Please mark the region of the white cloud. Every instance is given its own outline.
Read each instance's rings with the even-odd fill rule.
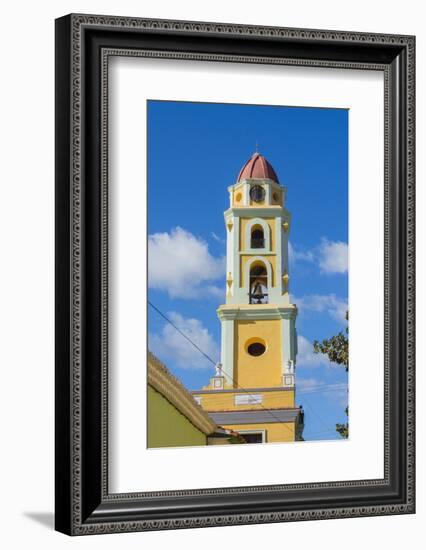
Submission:
[[[172,360],[175,365],[184,369],[202,369],[209,368],[213,369],[214,365],[209,361],[185,338],[170,324],[166,323],[159,334],[149,334],[149,347],[151,351],[167,364],[167,360]],[[217,362],[220,356],[219,347],[210,333],[203,325],[200,320],[193,318],[185,318],[177,312],[170,312],[166,315],[174,324],[208,356],[214,361]]]
[[[210,253],[206,242],[180,227],[176,227],[169,233],[156,233],[148,236],[148,275],[149,287],[166,291],[173,298],[198,298],[208,294],[223,298],[225,291],[214,285],[208,283],[225,277],[225,259],[213,257]]]
[[[222,244],[225,243],[224,239],[220,238],[215,232],[211,232],[211,235],[214,240]]]
[[[348,244],[341,241],[333,241],[323,238],[320,245],[309,250],[301,250],[289,243],[289,258],[291,263],[302,262],[314,263],[318,265],[321,273],[331,274],[336,273],[347,273],[348,269]]]
[[[348,247],[347,243],[339,241],[335,242],[323,239],[319,248],[319,264],[321,272],[326,273],[347,273],[348,269]]]
[[[312,311],[321,313],[325,312],[337,321],[341,322],[345,321],[346,312],[348,308],[348,301],[337,297],[333,294],[328,295],[308,295],[301,297],[292,296],[292,301],[296,304],[301,314],[302,314],[306,311]]]
[[[203,287],[203,291],[207,292],[210,295],[215,297],[219,299],[224,299],[224,290],[220,287],[213,285],[205,285],[207,286]]]
[[[348,385],[346,382],[338,383],[330,383],[314,378],[299,378],[296,381],[296,387],[298,398],[302,399],[307,395],[316,394],[333,401],[337,402],[343,408],[347,406],[348,400]]]
[[[301,335],[298,335],[297,342],[298,342],[297,365],[298,368],[308,367],[310,368],[323,366],[328,365],[332,365],[327,356],[327,355],[320,353],[314,353],[313,345],[308,339]]]
[[[308,251],[304,251],[300,250],[295,247],[289,241],[289,258],[290,262],[306,261],[307,262],[314,262],[315,259],[314,252],[309,250]]]

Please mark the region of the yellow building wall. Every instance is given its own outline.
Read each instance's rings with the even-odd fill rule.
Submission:
[[[232,205],[236,207],[241,207],[245,205],[243,205],[244,199],[243,190],[244,188],[242,183],[233,189],[233,196]],[[272,196],[272,205],[277,206],[282,206],[282,191],[279,189],[273,189]],[[256,202],[251,199],[249,201],[249,206],[255,207],[264,206],[266,205],[266,201]]]
[[[281,320],[270,320],[236,320],[234,331],[234,377],[238,385],[244,388],[269,387],[282,387],[281,346]],[[249,355],[246,350],[247,344],[252,338],[264,340],[266,347],[266,351],[260,356],[256,357]]]
[[[272,204],[277,205],[282,205],[282,191],[280,190],[273,189],[272,194]]]
[[[283,423],[276,422],[278,423],[258,424],[251,424],[229,425],[223,425],[224,428],[231,429],[238,432],[266,430],[266,443],[281,442],[295,442],[295,426],[293,422]],[[244,436],[244,432],[240,435]]]
[[[240,218],[240,232],[239,237],[240,247],[240,251],[243,251],[247,249],[246,237],[246,227],[249,222],[252,221],[253,217],[248,218]],[[271,251],[275,252],[276,241],[275,228],[275,218],[264,218],[260,218],[265,221],[268,225],[270,229],[271,245]]]
[[[279,391],[273,392],[257,392],[256,390],[245,393],[239,391],[222,393],[216,392],[200,394],[194,393],[193,395],[201,398],[201,405],[204,410],[208,412],[230,411],[237,410],[259,410],[285,408],[294,408],[295,399],[294,390]],[[247,393],[256,394],[261,394],[263,399],[261,404],[251,404],[235,405],[235,395],[246,395]]]
[[[241,185],[236,186],[233,191],[233,206],[242,206],[243,204],[244,197],[243,192],[243,184],[239,184]]]
[[[265,206],[267,204],[265,200],[259,201],[255,201],[250,198],[249,201],[249,206],[258,207]]]
[[[183,446],[201,446],[207,444],[207,439],[205,434],[199,430],[167,400],[158,392],[150,386],[148,386],[147,398],[148,400],[148,448]]]

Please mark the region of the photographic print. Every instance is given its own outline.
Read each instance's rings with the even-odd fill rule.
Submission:
[[[56,181],[55,529],[77,535],[415,513],[414,388],[414,286],[415,36],[72,14],[56,20]]]
[[[324,440],[346,440],[350,435],[349,425],[348,228],[348,109],[336,108],[298,107],[151,100],[147,101],[148,208],[148,299],[147,448],[216,445],[304,442]]]

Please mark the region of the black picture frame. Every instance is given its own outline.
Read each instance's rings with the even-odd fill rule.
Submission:
[[[414,449],[414,261],[415,37],[411,36],[146,19],[110,16],[71,14],[56,20],[56,428],[56,529],[66,534],[77,535],[165,529],[415,513]],[[385,388],[384,479],[292,485],[261,486],[151,493],[109,494],[107,475],[107,406],[108,400],[107,357],[107,193],[106,130],[108,115],[106,84],[108,57],[112,55],[132,55],[137,52],[150,57],[257,63],[378,70],[384,72],[385,90],[385,194]]]

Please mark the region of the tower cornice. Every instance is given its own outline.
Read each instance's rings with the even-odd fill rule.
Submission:
[[[252,304],[248,305],[241,305],[237,306],[231,305],[222,305],[217,309],[217,313],[220,320],[235,320],[278,319],[295,319],[297,315],[297,306],[294,304],[283,305],[273,304]]]
[[[256,178],[247,178],[230,185],[227,188],[229,192],[230,192],[236,188],[242,186],[240,185],[245,183],[249,184],[270,185],[275,189],[287,192],[287,187],[280,184],[270,179]]]
[[[251,217],[255,215],[259,217],[283,217],[290,222],[291,216],[290,212],[285,208],[281,206],[263,206],[237,207],[233,207],[229,208],[224,212],[225,220],[232,216],[239,217]]]

